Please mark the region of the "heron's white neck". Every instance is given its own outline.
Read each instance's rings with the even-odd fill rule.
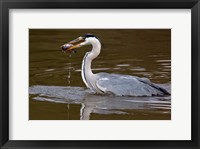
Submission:
[[[101,48],[101,44],[98,39],[92,39],[94,40],[90,40],[90,44],[92,45],[92,51],[88,53],[90,54],[88,55],[89,57],[87,58],[92,60],[91,61],[97,57],[100,53]]]
[[[94,38],[95,39],[91,39],[89,40],[89,44],[93,45],[92,46],[92,50],[91,51],[86,53],[82,62],[82,70],[81,75],[82,73],[82,78],[87,87],[89,87],[92,85],[89,83],[93,82],[92,79],[94,78],[94,74],[92,73],[91,66],[92,60],[96,58],[100,53],[101,48],[101,44],[98,39]]]

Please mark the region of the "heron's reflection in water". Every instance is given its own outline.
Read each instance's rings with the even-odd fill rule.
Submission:
[[[101,95],[95,94],[89,90],[84,88],[78,87],[72,87],[52,86],[31,86],[29,89],[29,93],[34,96],[32,99],[36,100],[53,102],[67,104],[79,104],[81,105],[80,112],[80,119],[83,120],[87,120],[91,119],[91,114],[102,114],[107,115],[111,114],[120,115],[124,115],[128,114],[134,116],[135,113],[140,114],[147,115],[152,113],[156,114],[162,114],[171,113],[171,96],[159,97],[120,97],[109,95]],[[170,93],[170,84],[165,84],[164,86]]]

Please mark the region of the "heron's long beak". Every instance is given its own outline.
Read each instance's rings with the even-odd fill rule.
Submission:
[[[61,46],[62,50],[65,51],[69,51],[70,52],[74,50],[72,49],[76,49],[81,47],[82,46],[84,45],[82,43],[86,40],[82,37],[80,37],[67,43]]]

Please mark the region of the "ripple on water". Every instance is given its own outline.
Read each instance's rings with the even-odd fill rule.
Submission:
[[[92,68],[93,71],[98,71],[109,70],[111,68]],[[81,69],[77,69],[74,71],[78,72],[81,72]]]
[[[141,67],[136,67],[129,70],[133,71],[146,71],[146,69]]]
[[[45,70],[44,71],[48,72],[56,70],[54,69],[47,69]]]
[[[169,110],[167,111],[168,113],[171,108],[171,96],[161,97],[120,97],[108,95],[100,95],[96,94],[90,90],[85,88],[80,87],[76,87],[50,86],[42,86],[36,85],[38,86],[33,86],[29,87],[29,94],[32,95],[32,99],[40,101],[45,101],[58,103],[69,104],[81,104],[82,106],[80,113],[81,111],[81,119],[89,119],[91,113],[106,114],[123,114],[121,113],[126,114],[127,109],[128,110],[138,110],[143,109],[147,110],[150,109]],[[164,87],[169,91],[170,91],[170,84],[162,85]]]
[[[131,65],[129,64],[118,64],[115,66],[122,67],[126,67]]]
[[[172,61],[169,59],[165,60],[156,60],[156,62],[164,63],[168,63]]]
[[[117,67],[112,69],[117,70],[122,69],[118,67]]]

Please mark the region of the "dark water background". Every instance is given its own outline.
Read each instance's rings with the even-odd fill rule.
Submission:
[[[166,120],[171,119],[171,97],[120,97],[96,95],[86,88],[81,77],[81,65],[85,52],[91,50],[90,46],[83,47],[75,54],[70,59],[68,53],[62,53],[60,46],[67,42],[72,40],[84,34],[89,33],[95,34],[102,41],[103,45],[100,55],[93,61],[92,65],[93,73],[103,72],[123,74],[134,75],[148,78],[155,83],[161,84],[170,91],[171,81],[171,30],[167,29],[91,29],[93,30],[85,29],[29,29],[29,103],[29,120],[77,120],[81,119],[104,120],[108,119],[109,120],[116,119],[121,120],[125,119],[132,120]]]

